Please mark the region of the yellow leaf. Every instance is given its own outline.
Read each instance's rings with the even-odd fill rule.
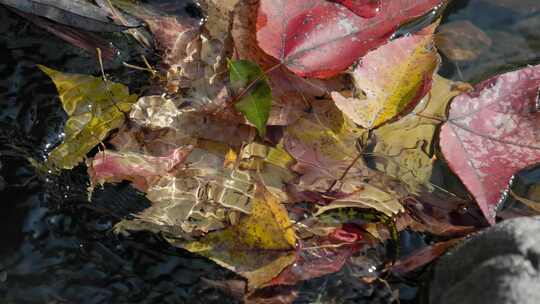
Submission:
[[[451,99],[468,88],[467,84],[453,82],[435,74],[432,89],[410,114],[393,123],[381,127],[373,132],[376,144],[373,150],[376,168],[381,171],[401,180],[409,185],[412,190],[417,190],[420,186],[429,188],[428,182],[431,178],[433,167],[433,137],[439,124],[446,119],[447,106]]]
[[[200,254],[209,258],[221,265],[234,271],[247,278],[249,288],[253,289],[262,286],[276,276],[286,267],[295,261],[295,254],[296,236],[289,219],[287,211],[284,207],[276,198],[260,186],[254,199],[251,214],[243,216],[238,223],[223,230],[210,233],[196,241],[180,244],[180,246],[192,252]]]
[[[341,198],[333,201],[329,206],[330,209],[348,207],[365,208],[372,208],[390,216],[397,214],[404,210],[398,199],[406,192],[402,190],[396,181],[377,171],[371,169],[366,166],[360,153],[356,147],[356,141],[364,135],[366,131],[355,126],[339,112],[331,102],[321,102],[315,108],[313,114],[299,119],[293,124],[287,127],[284,138],[284,148],[293,156],[297,162],[294,168],[301,176],[295,186],[297,191],[317,192],[325,194],[331,190],[341,193]]]
[[[433,73],[438,65],[440,59],[434,46],[433,39],[433,33],[436,23],[417,34],[395,40],[367,54],[353,71],[352,75],[357,92],[357,96],[351,97],[346,97],[336,91],[331,94],[338,108],[359,125],[370,130],[392,119],[402,112],[415,102],[421,99]]]
[[[121,84],[104,81],[100,78],[87,75],[64,73],[39,65],[39,68],[51,78],[56,86],[64,109],[69,116],[64,129],[65,136],[64,142],[49,153],[47,163],[53,167],[61,169],[70,169],[77,165],[85,156],[85,155],[105,138],[111,130],[120,127],[124,122],[124,112],[129,112],[131,106],[137,99],[137,95],[130,95],[127,87]]]

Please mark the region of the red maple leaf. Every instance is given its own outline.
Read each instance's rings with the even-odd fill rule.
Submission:
[[[455,98],[451,105],[448,122],[443,125],[440,136],[441,149],[452,170],[457,174],[474,197],[487,220],[492,225],[495,221],[495,212],[502,193],[507,187],[514,173],[519,170],[540,162],[540,114],[537,109],[540,81],[540,65],[500,75],[485,81],[476,86],[473,92],[465,93]]]

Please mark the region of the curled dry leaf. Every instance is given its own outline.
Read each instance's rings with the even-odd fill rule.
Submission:
[[[378,14],[372,18],[363,18],[341,4],[331,2],[324,0],[297,0],[293,1],[279,0],[261,0],[258,12],[257,27],[257,38],[259,45],[265,52],[278,60],[297,75],[327,78],[334,76],[346,69],[354,62],[369,51],[385,43],[395,30],[402,24],[426,13],[440,4],[441,0],[381,0]]]
[[[491,47],[493,41],[482,30],[469,21],[465,20],[461,20],[444,24],[439,27],[435,39],[437,47],[445,56],[454,61],[464,61],[473,60],[480,56],[485,51]]]
[[[374,143],[372,151],[375,168],[408,184],[411,190],[420,193],[422,189],[433,189],[430,183],[435,159],[433,142],[437,129],[441,122],[446,120],[447,107],[452,98],[470,87],[462,83],[453,82],[435,74],[431,90],[412,112],[397,121],[380,127],[373,132],[373,136],[370,140]]]
[[[333,91],[332,95],[337,107],[341,110],[357,124],[367,129],[375,128],[392,119],[406,109],[410,109],[417,102],[428,92],[431,86],[432,76],[439,62],[439,57],[433,43],[433,34],[436,24],[435,24],[418,33],[392,41],[369,53],[363,57],[353,71],[352,75],[357,92],[355,97],[351,98],[345,97],[339,93]]]
[[[497,205],[515,172],[540,161],[540,114],[537,110],[540,84],[540,66],[533,66],[494,77],[477,85],[474,91],[461,94],[453,100],[450,109],[448,122],[443,125],[440,136],[441,149],[452,170],[456,173],[475,199],[489,223],[494,224]]]
[[[72,169],[85,157],[87,153],[102,141],[108,135],[110,131],[121,126],[124,122],[125,113],[129,111],[132,105],[137,99],[137,95],[130,95],[127,87],[121,84],[105,81],[101,78],[79,74],[67,74],[39,65],[40,69],[50,77],[56,85],[62,105],[69,117],[64,128],[65,137],[63,143],[49,153],[47,163],[55,168],[64,169]]]

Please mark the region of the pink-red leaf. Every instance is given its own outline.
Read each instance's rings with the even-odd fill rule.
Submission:
[[[331,77],[341,72],[347,68],[355,61],[369,51],[385,43],[392,34],[401,24],[426,13],[441,3],[441,0],[381,0],[379,13],[374,18],[364,18],[358,15],[348,8],[340,4],[323,0],[261,0],[258,12],[257,27],[257,39],[260,47],[268,54],[279,60],[295,73],[301,76],[307,76],[323,78]]]
[[[316,237],[301,243],[298,249],[295,263],[287,267],[276,277],[267,285],[294,285],[299,282],[319,277],[339,271],[344,265],[349,257],[366,245],[370,244],[371,240],[360,230],[352,226],[338,228],[326,237]]]
[[[457,174],[474,197],[487,220],[492,225],[495,221],[495,210],[502,193],[508,185],[514,172],[540,161],[540,114],[537,109],[540,81],[540,65],[504,74],[485,81],[476,86],[474,91],[460,95],[452,101],[448,122],[443,125],[440,137],[441,149],[452,170]]]

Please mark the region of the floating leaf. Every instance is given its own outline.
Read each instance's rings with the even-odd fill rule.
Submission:
[[[257,44],[256,32],[256,28],[258,1],[240,1],[237,5],[234,12],[234,21],[231,33],[234,43],[234,53],[238,58],[252,61],[258,64],[263,70],[267,71],[267,78],[271,87],[273,100],[272,108],[268,122],[268,125],[289,125],[298,119],[310,107],[310,103],[317,97],[322,97],[331,91],[341,89],[343,85],[339,78],[326,80],[299,77],[285,67],[280,65],[276,60],[262,51]]]
[[[262,138],[266,132],[266,127],[272,104],[272,98],[271,89],[261,68],[255,63],[245,60],[229,61],[230,76],[231,82],[234,88],[238,91],[243,90],[240,94],[242,95],[235,105],[236,109],[244,114],[248,120],[256,127]]]
[[[253,289],[259,287],[269,282],[275,277],[286,267],[295,261],[296,236],[290,224],[286,210],[277,199],[263,189],[259,189],[253,202],[253,208],[251,214],[243,217],[237,225],[230,226],[224,230],[211,233],[196,241],[180,244],[180,246],[190,251],[208,257],[224,267],[231,269],[248,279],[248,288]]]
[[[374,145],[372,152],[376,169],[386,173],[408,184],[410,188],[418,191],[420,187],[430,188],[429,184],[432,174],[434,155],[433,138],[439,124],[446,119],[447,106],[451,99],[467,88],[464,84],[452,82],[435,74],[432,89],[411,113],[397,121],[380,127],[374,131],[372,140]]]
[[[463,183],[472,194],[489,223],[494,224],[496,209],[502,193],[507,187],[513,175],[517,171],[540,161],[540,114],[537,110],[540,84],[540,66],[533,66],[494,77],[477,85],[474,91],[457,96],[451,104],[448,122],[443,125],[440,136],[440,145],[443,153],[451,168],[460,178]]]
[[[432,75],[439,62],[439,58],[433,43],[433,33],[436,23],[417,34],[395,40],[367,54],[360,62],[352,73],[358,97],[347,98],[336,92],[332,92],[332,97],[339,108],[357,124],[368,129],[374,128],[390,120],[422,98],[430,88]]]
[[[277,59],[292,71],[300,76],[307,76],[325,78],[334,76],[346,69],[354,62],[369,51],[385,43],[397,28],[402,24],[426,13],[441,3],[441,0],[381,0],[378,15],[372,18],[363,18],[341,4],[331,2],[324,0],[262,0],[259,7],[257,25],[257,37],[259,45],[266,53]]]
[[[69,117],[64,128],[65,138],[62,144],[49,153],[47,162],[54,167],[64,169],[71,169],[81,161],[85,155],[105,138],[111,130],[120,127],[124,122],[124,112],[128,112],[138,96],[130,95],[127,87],[121,84],[109,82],[96,77],[79,74],[67,74],[39,65],[39,68],[43,71],[52,79],[56,86],[64,109]]]

